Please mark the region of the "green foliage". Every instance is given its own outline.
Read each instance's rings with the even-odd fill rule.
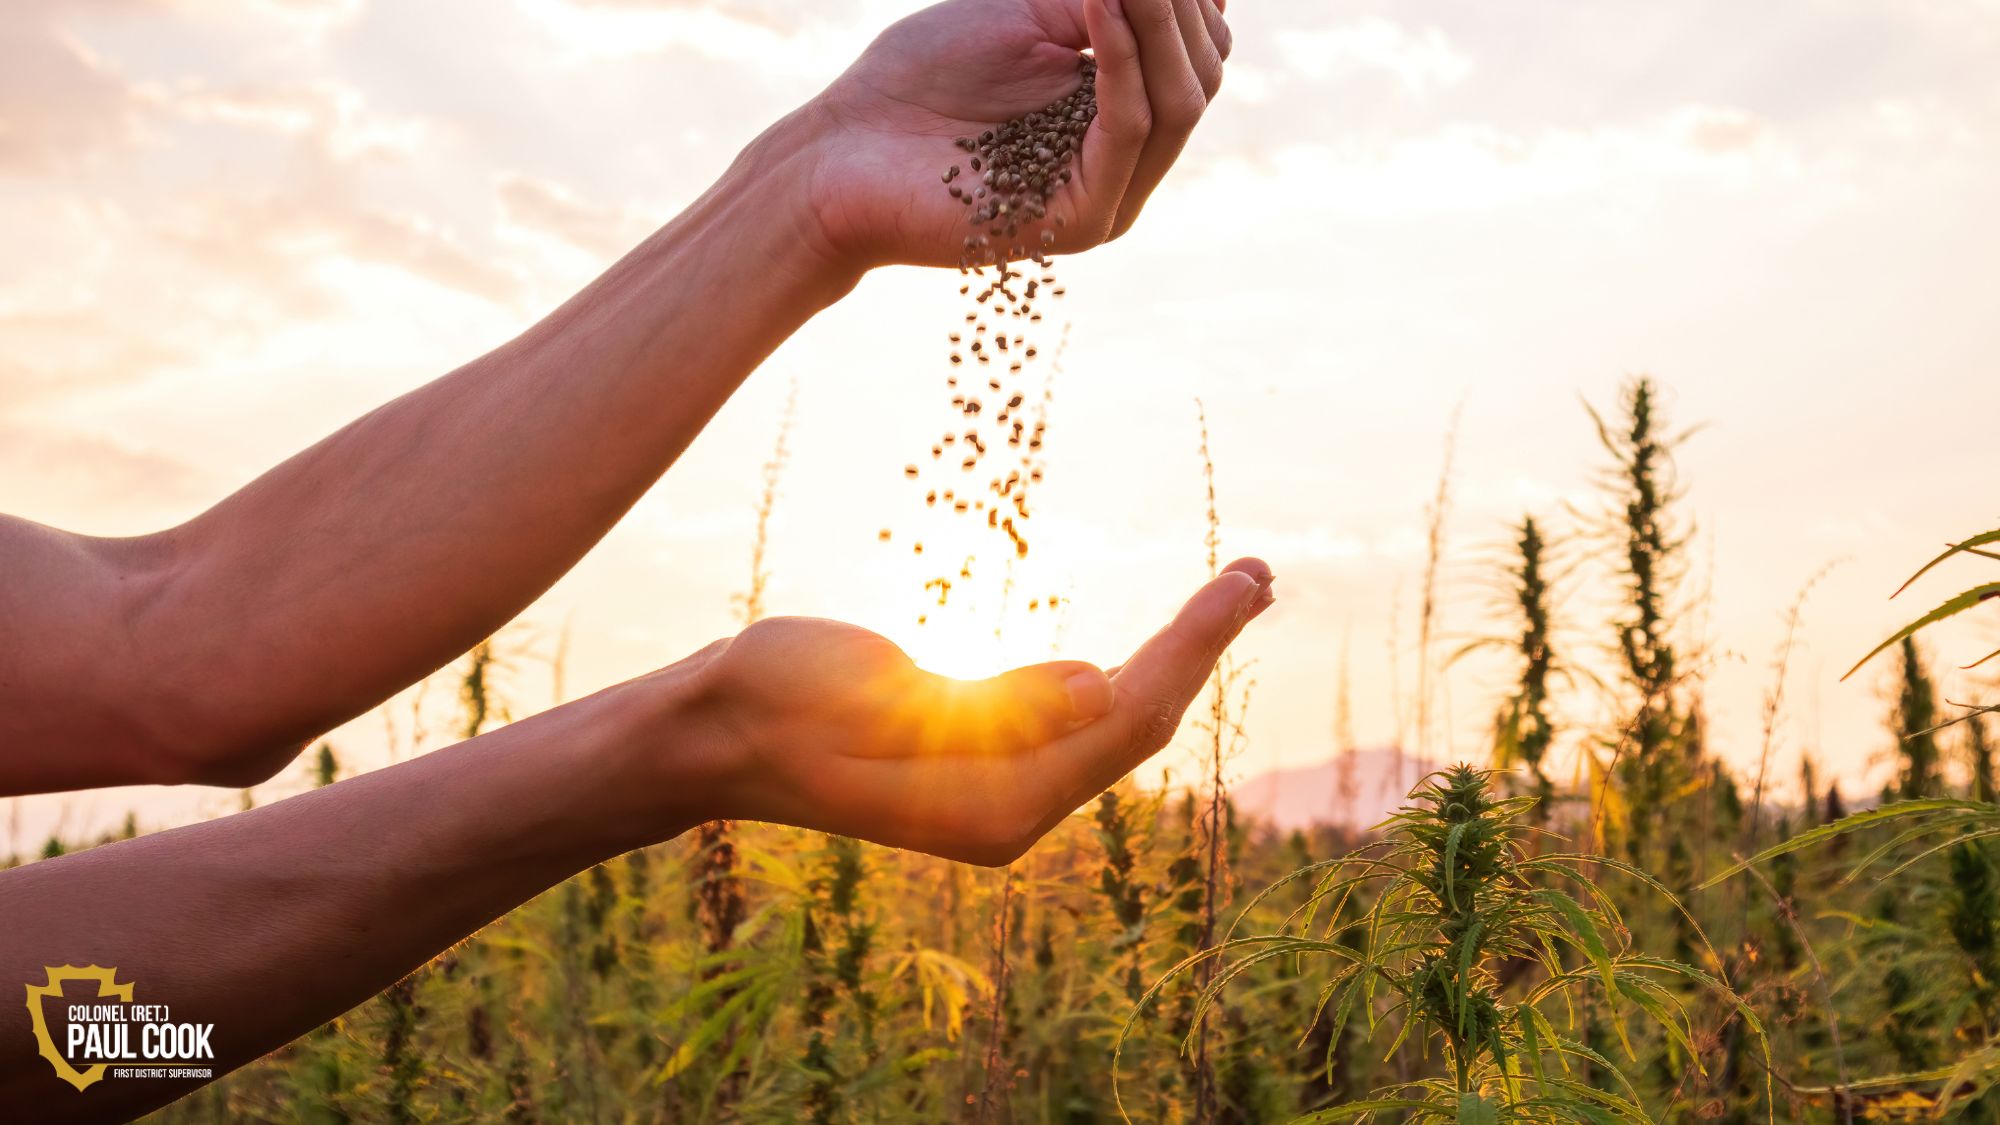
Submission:
[[[1590,801],[1566,791],[1550,762],[1558,715],[1586,714],[1551,638],[1552,573],[1544,527],[1525,520],[1515,537],[1503,642],[1519,661],[1496,715],[1497,763],[1526,768],[1529,791],[1506,799],[1488,776],[1464,767],[1427,780],[1379,835],[1327,828],[1280,835],[1236,819],[1211,770],[1203,792],[1121,785],[1061,825],[1002,881],[925,857],[768,825],[726,824],[598,866],[510,914],[370,1002],[158,1115],[166,1122],[1014,1121],[1048,1125],[1182,1121],[1755,1122],[1771,1119],[1771,1083],[1782,1089],[1778,1118],[1814,1125],[1866,1120],[2000,1121],[1995,844],[2000,830],[1987,728],[1971,721],[1958,742],[1907,640],[1923,626],[1980,604],[1958,597],[1882,646],[1905,648],[1895,725],[1913,800],[1846,816],[1838,787],[1801,760],[1801,804],[1748,817],[1700,719],[1702,653],[1679,646],[1686,610],[1676,592],[1686,540],[1657,385],[1642,379],[1626,386],[1614,421],[1601,420],[1621,587],[1606,643],[1620,670],[1615,716],[1563,733],[1598,749]],[[470,736],[506,718],[502,663],[488,643],[463,662],[455,733]],[[1562,841],[1592,839],[1599,809],[1626,835],[1616,856],[1585,854]],[[762,615],[768,556],[760,529],[741,615]],[[1944,748],[1964,748],[1971,800],[1945,796]],[[1998,532],[1966,541],[1933,562],[1997,557]],[[758,527],[769,524],[783,440],[767,471]],[[330,782],[339,764],[322,746],[310,778]],[[1240,724],[1216,721],[1209,738],[1240,737]],[[1236,881],[1270,889],[1232,904]],[[1236,919],[1211,951],[1209,921]],[[44,855],[89,845],[50,837]]]
[[[1876,656],[1935,624],[1954,617],[1994,599],[2000,599],[2000,583],[1987,583],[1974,587],[1948,599],[1914,621],[1874,648],[1846,674],[1850,677]],[[2000,528],[1970,537],[1952,546],[1925,565],[1897,591],[1898,596],[1907,590],[1926,574],[1949,559],[1970,555],[2000,561],[2000,553],[1992,549],[2000,540]],[[1974,662],[1975,666],[2000,656],[1999,650]]]
[[[1699,1065],[1695,1022],[1678,986],[1693,985],[1723,1000],[1763,1043],[1762,1024],[1724,982],[1702,969],[1635,950],[1614,900],[1598,886],[1591,872],[1601,869],[1629,875],[1683,913],[1685,908],[1653,878],[1618,860],[1575,854],[1528,855],[1521,818],[1533,799],[1493,800],[1489,775],[1462,765],[1427,781],[1389,822],[1386,837],[1341,859],[1306,867],[1262,893],[1252,909],[1295,879],[1314,878],[1313,892],[1274,932],[1232,939],[1179,963],[1141,999],[1140,1012],[1176,978],[1213,956],[1223,967],[1200,993],[1198,1012],[1215,1004],[1227,987],[1271,963],[1297,959],[1330,961],[1319,988],[1340,1021],[1359,1013],[1372,1036],[1394,1030],[1389,1052],[1437,1050],[1444,1067],[1434,1076],[1389,1084],[1368,1098],[1310,1113],[1305,1121],[1374,1120],[1393,1113],[1408,1121],[1651,1121],[1636,1085],[1611,1059],[1580,1038],[1576,1004],[1587,997],[1602,1003],[1622,1041],[1630,1019],[1661,1031]],[[1593,1083],[1574,1076],[1583,1064],[1593,1067]],[[1357,898],[1369,904],[1356,914],[1346,908]],[[1359,946],[1342,938],[1365,933]]]
[[[1900,643],[1901,653],[1898,700],[1893,723],[1897,749],[1902,763],[1899,779],[1899,795],[1904,801],[1939,795],[1943,781],[1939,773],[1942,756],[1937,733],[1938,719],[1935,690],[1926,671],[1914,637],[1904,637]]]
[[[1550,691],[1555,662],[1551,641],[1551,593],[1545,567],[1546,544],[1534,518],[1525,516],[1518,530],[1516,563],[1509,571],[1520,628],[1516,649],[1521,663],[1516,688],[1496,719],[1495,764],[1504,768],[1518,766],[1527,772],[1537,823],[1545,823],[1556,791],[1544,765],[1556,733],[1550,714]]]
[[[330,742],[323,742],[319,745],[314,759],[313,776],[314,786],[322,788],[331,784],[337,779],[339,766],[334,750]]]
[[[1673,451],[1683,437],[1667,434],[1657,382],[1642,375],[1625,384],[1621,397],[1622,415],[1614,422],[1590,411],[1601,443],[1613,462],[1605,485],[1613,500],[1613,534],[1620,543],[1625,615],[1617,624],[1617,650],[1632,711],[1611,743],[1627,856],[1637,863],[1656,862],[1655,842],[1670,831],[1671,807],[1692,779],[1689,767],[1700,757],[1694,720],[1681,706],[1681,658],[1671,638],[1675,593],[1681,574],[1687,534],[1673,512],[1681,493],[1674,477]]]

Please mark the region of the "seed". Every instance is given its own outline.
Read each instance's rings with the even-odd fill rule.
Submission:
[[[878,541],[889,541],[893,535],[890,528],[881,528],[878,533]]]
[[[913,463],[905,466],[904,475],[908,478],[916,478],[919,474],[919,467]]]

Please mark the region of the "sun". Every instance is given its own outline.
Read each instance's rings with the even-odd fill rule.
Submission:
[[[899,592],[885,633],[925,670],[960,679],[982,679],[1017,667],[1057,659],[1064,637],[1071,582],[1056,577],[1045,560],[994,550],[989,538],[959,524],[938,520],[925,525],[926,537],[893,544],[901,560],[889,581]],[[925,544],[921,554],[911,549],[917,541]]]
[[[924,615],[922,624],[911,621],[894,637],[920,668],[953,678],[982,679],[1017,667],[1057,659],[1061,633],[1060,610],[1051,613],[1038,603],[1036,610],[1029,612],[1023,599],[1014,605],[949,605]]]

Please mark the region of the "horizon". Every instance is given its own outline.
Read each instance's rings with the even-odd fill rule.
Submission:
[[[1060,615],[1007,619],[1010,659],[1050,651],[1111,664],[1159,625],[1206,573],[1197,398],[1211,430],[1223,556],[1259,554],[1277,571],[1278,604],[1233,650],[1255,682],[1237,779],[1332,753],[1340,666],[1349,664],[1354,741],[1478,758],[1509,664],[1481,654],[1438,674],[1435,729],[1413,730],[1415,613],[1425,559],[1425,517],[1453,429],[1457,455],[1436,635],[1446,653],[1491,628],[1497,549],[1524,511],[1554,520],[1577,572],[1557,638],[1572,653],[1603,648],[1610,576],[1580,531],[1603,460],[1580,398],[1606,410],[1630,373],[1657,375],[1676,428],[1705,426],[1679,454],[1694,539],[1677,616],[1710,666],[1702,693],[1717,753],[1741,777],[1759,759],[1761,702],[1792,600],[1829,563],[1806,605],[1771,775],[1789,793],[1803,752],[1857,796],[1885,777],[1888,661],[1839,674],[1953,586],[1956,569],[1888,600],[1919,564],[1994,512],[1977,488],[2000,348],[1991,188],[2000,173],[2000,81],[1992,0],[1870,4],[1489,9],[1468,1],[1327,6],[1293,0],[1232,9],[1238,47],[1221,99],[1138,226],[1120,243],[1061,263],[1072,335],[1055,393],[1032,573],[1069,601]],[[187,519],[299,447],[518,333],[693,197],[759,126],[829,80],[887,17],[922,5],[860,0],[795,9],[743,0],[525,0],[509,7],[238,0],[206,8],[159,0],[108,9],[70,0],[31,0],[0,12],[0,94],[0,229],[17,252],[0,273],[0,511],[98,535],[138,534]],[[799,402],[770,533],[771,610],[848,619],[923,652],[917,572],[876,543],[878,529],[919,518],[899,472],[932,438],[957,300],[948,274],[882,270],[781,349],[611,535],[500,638],[516,718],[672,661],[736,629],[732,597],[746,587],[760,480],[792,385]],[[25,851],[53,830],[89,836],[135,812],[149,828],[233,810],[237,793],[144,788],[16,799],[4,816]],[[349,771],[428,749],[410,716],[451,702],[417,687],[331,734]],[[1990,623],[1957,622],[1925,640],[1945,700],[1991,682],[1954,666],[1992,649]],[[1601,720],[1603,702],[1580,690],[1563,704],[1571,740]],[[995,666],[970,629],[934,657]],[[1140,775],[1186,771],[1193,731]],[[298,765],[256,791],[259,804],[305,787]],[[548,663],[566,636],[560,691]]]

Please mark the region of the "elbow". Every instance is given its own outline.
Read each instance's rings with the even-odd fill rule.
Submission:
[[[143,783],[166,785],[196,785],[245,789],[272,779],[312,744],[309,737],[275,733],[242,723],[231,723],[204,716],[206,701],[184,697],[151,708],[127,727],[135,732],[128,741],[129,765],[124,772]]]
[[[311,745],[311,739],[284,739],[275,741],[238,744],[220,743],[198,750],[179,750],[167,757],[171,778],[162,783],[198,785],[228,788],[246,788],[271,780]]]
[[[189,555],[171,534],[127,542],[123,558],[118,559],[124,594],[121,627],[107,631],[121,640],[109,664],[131,670],[119,677],[124,689],[104,694],[119,700],[128,758],[124,773],[143,783],[244,788],[272,779],[310,745],[317,730],[300,730],[302,715],[271,704],[270,661],[217,625],[213,607],[198,607],[185,591],[195,584]]]

